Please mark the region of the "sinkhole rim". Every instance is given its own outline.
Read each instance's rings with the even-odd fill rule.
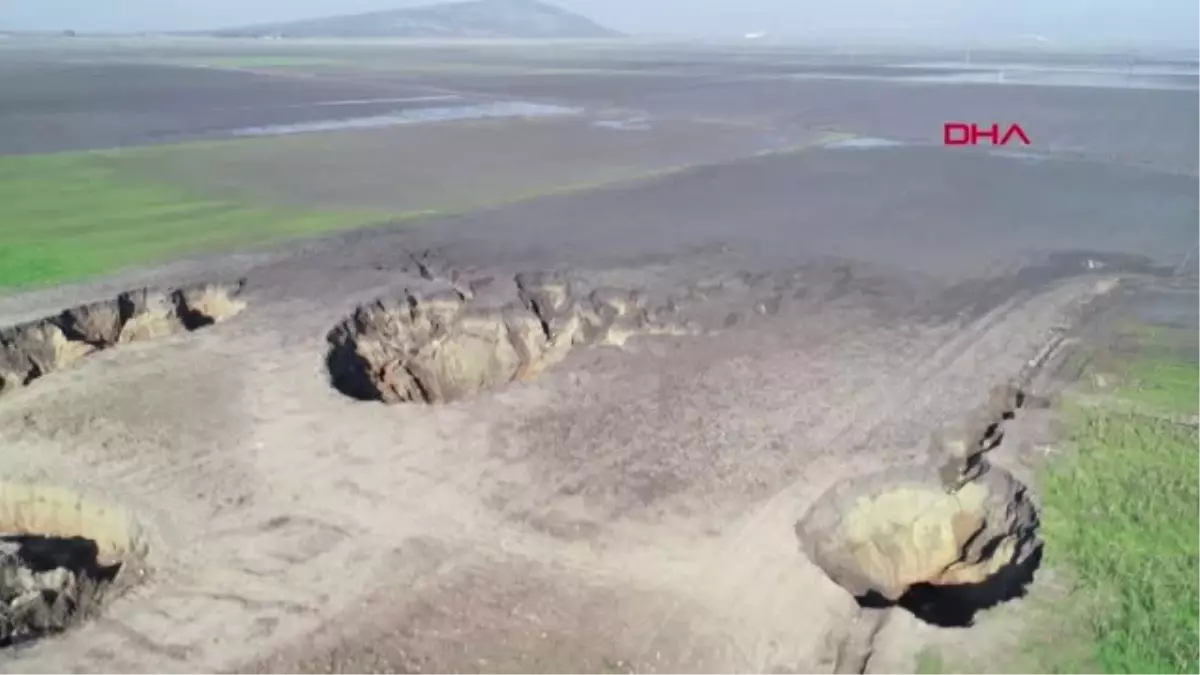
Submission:
[[[143,581],[150,548],[147,533],[124,507],[90,499],[70,489],[51,485],[0,481],[0,558],[6,572],[0,579],[0,594],[8,604],[0,609],[4,632],[0,634],[0,653],[65,633],[101,614],[110,602]]]

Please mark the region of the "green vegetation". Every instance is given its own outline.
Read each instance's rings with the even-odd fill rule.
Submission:
[[[1064,452],[1048,461],[1039,478],[1047,566],[1056,580],[1032,597],[1017,643],[987,658],[927,649],[918,655],[918,672],[1200,673],[1200,437],[1195,423],[1200,395],[1200,369],[1195,360],[1196,333],[1144,326],[1125,332],[1102,353],[1077,354],[1082,389],[1064,403]]]
[[[1115,327],[1117,334],[1113,345],[1105,352],[1082,353],[1081,375],[1088,368],[1093,375],[1111,378],[1120,385],[1116,393],[1107,403],[1131,409],[1179,417],[1188,417],[1196,414],[1197,400],[1197,337],[1195,333],[1170,327],[1129,323]]]
[[[335,211],[306,211],[200,197],[171,186],[128,177],[104,161],[113,152],[0,157],[0,286],[21,286],[71,280],[143,263],[161,261],[188,254],[222,251],[383,220],[384,214]]]
[[[132,266],[163,262],[194,254],[226,252],[329,231],[436,214],[462,213],[549,196],[592,190],[633,181],[656,180],[691,169],[690,165],[642,166],[619,150],[618,157],[591,157],[585,162],[566,162],[553,152],[547,161],[515,166],[508,154],[521,143],[499,143],[489,156],[506,158],[501,162],[474,161],[468,171],[460,161],[419,167],[394,150],[396,142],[416,143],[417,134],[379,143],[379,136],[367,134],[313,134],[282,137],[196,142],[105,151],[0,157],[0,289],[76,280]],[[482,122],[462,129],[484,130],[466,140],[493,143],[503,136],[500,126]],[[778,152],[798,152],[812,146],[802,144]],[[830,132],[813,141],[814,146],[836,136]],[[548,172],[543,166],[563,167]]]
[[[1125,373],[1128,383],[1122,394],[1133,402],[1167,414],[1180,415],[1195,415],[1197,404],[1197,364],[1168,360],[1161,358],[1141,358],[1132,363]]]
[[[925,648],[916,655],[917,661],[916,672],[925,675],[939,675],[949,672],[946,666],[944,657],[941,652],[931,648]]]
[[[231,251],[329,231],[445,213],[459,213],[551,195],[593,189],[630,180],[655,178],[681,169],[610,170],[590,180],[566,181],[559,177],[496,176],[446,186],[417,172],[416,181],[345,161],[324,162],[330,153],[319,137],[289,138],[190,143],[107,151],[0,157],[0,289],[76,280],[136,265],[166,261],[193,254]],[[363,181],[347,183],[345,174],[356,171]],[[351,203],[372,203],[368,210],[349,207]]]
[[[1042,669],[1057,672],[1200,673],[1200,450],[1196,421],[1200,383],[1200,369],[1195,360],[1196,333],[1142,325],[1123,332],[1124,354],[1098,360],[1116,381],[1112,392],[1099,399],[1103,404],[1068,409],[1069,453],[1048,466],[1041,485],[1044,496],[1044,532],[1049,550],[1054,552],[1073,584],[1068,611],[1057,616],[1078,626],[1075,648],[1060,641],[1033,650]]]

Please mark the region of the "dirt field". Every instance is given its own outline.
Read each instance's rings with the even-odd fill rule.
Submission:
[[[793,525],[829,488],[865,475],[900,476],[924,460],[930,432],[964,417],[1121,287],[1172,279],[1195,284],[1196,159],[1164,144],[1127,159],[1125,140],[1111,136],[1123,111],[1158,106],[1160,123],[1195,139],[1195,96],[1125,90],[1018,89],[1026,128],[1072,116],[1074,131],[1022,158],[922,145],[915,129],[940,126],[944,112],[917,113],[917,89],[799,82],[765,110],[773,128],[798,138],[845,119],[845,131],[908,141],[909,145],[867,148],[814,147],[764,155],[756,142],[734,142],[690,168],[639,180],[297,243],[272,251],[193,260],[76,285],[0,296],[0,326],[17,325],[97,300],[137,318],[152,313],[120,293],[147,285],[184,289],[161,297],[188,326],[80,356],[58,343],[53,371],[0,391],[0,484],[69,489],[84,523],[108,532],[119,509],[122,537],[114,548],[136,552],[136,577],[96,617],[59,636],[0,652],[4,671],[183,671],[913,672],[922,647],[957,637],[983,644],[1013,630],[1009,614],[981,611],[973,628],[934,626],[899,608],[863,644],[857,602],[802,552]],[[571,286],[555,304],[600,308],[598,298],[638,292],[629,335],[575,344],[541,372],[523,368],[498,383],[480,376],[463,395],[431,405],[430,381],[472,380],[474,360],[445,365],[440,376],[417,376],[419,400],[391,405],[349,397],[331,383],[329,332],[379,312],[415,317],[453,294],[485,328],[500,308],[552,334],[545,300],[527,301],[528,273],[549,270]],[[621,105],[668,117],[674,109],[744,124],[749,118],[725,107],[759,86],[758,73],[704,74],[685,88],[636,95]],[[1001,464],[1023,479],[1020,457],[1035,446],[1048,420],[1035,414],[1007,440]],[[200,281],[240,281],[236,315],[187,290]],[[837,111],[879,111],[894,103],[898,124],[885,129]],[[963,112],[976,109],[982,89],[939,87]],[[588,83],[582,76],[555,99],[591,108]],[[1112,97],[1115,113],[1089,97]],[[698,157],[716,147],[696,139]]]

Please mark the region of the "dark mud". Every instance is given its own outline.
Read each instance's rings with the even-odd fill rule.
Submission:
[[[1088,276],[1102,277],[1116,274],[1128,277],[1167,278],[1173,274],[1172,266],[1157,262],[1147,256],[1097,251],[1077,250],[1049,253],[1032,260],[1015,273],[1001,278],[966,281],[949,288],[938,297],[937,302],[928,306],[929,318],[939,321],[949,320],[957,316],[974,317],[982,315],[1004,300],[1066,279]]]

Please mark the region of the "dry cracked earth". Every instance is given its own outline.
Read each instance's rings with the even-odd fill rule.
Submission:
[[[9,672],[371,672],[912,672],[922,645],[947,630],[985,641],[987,608],[1021,594],[1043,555],[1024,455],[1043,439],[1054,394],[1054,364],[1069,348],[1073,328],[1121,288],[1194,275],[1194,179],[1069,159],[1031,163],[932,147],[770,155],[460,216],[343,234],[270,252],[199,260],[81,285],[0,297],[0,546],[0,668]],[[971,181],[1022,187],[1023,199],[979,204],[953,190]],[[1160,210],[1138,240],[1119,224],[1148,203]]]

